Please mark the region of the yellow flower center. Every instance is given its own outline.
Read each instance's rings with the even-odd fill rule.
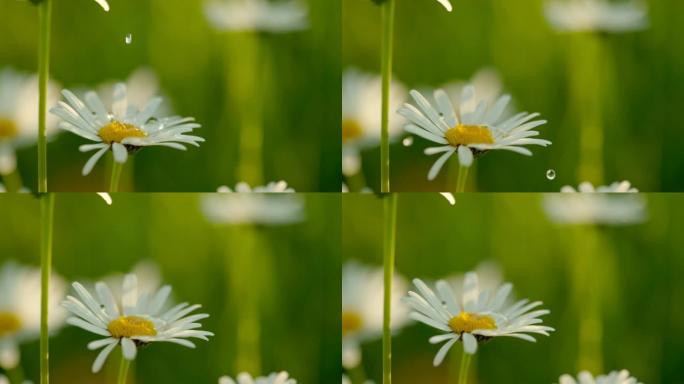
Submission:
[[[115,142],[119,143],[124,139],[130,137],[143,137],[148,136],[146,132],[132,124],[123,123],[118,121],[113,121],[100,129],[98,134],[103,141],[108,144]]]
[[[342,119],[342,139],[343,143],[351,140],[356,139],[362,136],[363,132],[362,128],[360,124],[354,120],[348,119]]]
[[[342,334],[345,335],[359,331],[363,325],[363,320],[359,314],[355,312],[350,312],[342,312]]]
[[[135,316],[123,316],[111,321],[107,327],[113,338],[120,338],[124,337],[129,338],[135,336],[156,336],[157,332],[153,323],[149,320]]]
[[[450,319],[448,325],[456,333],[461,334],[465,332],[469,333],[475,330],[482,329],[496,329],[496,321],[489,316],[485,315],[480,315],[468,312],[460,312],[458,315]]]
[[[489,129],[485,126],[479,125],[469,125],[459,124],[445,132],[445,137],[450,145],[456,147],[461,145],[476,144],[493,144],[494,140]]]
[[[4,139],[8,139],[12,138],[18,134],[18,130],[16,124],[12,120],[0,117],[0,140]]]
[[[21,329],[21,322],[19,318],[14,313],[8,312],[0,311],[0,338],[11,334]]]

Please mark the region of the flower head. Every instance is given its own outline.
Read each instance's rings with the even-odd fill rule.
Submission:
[[[342,149],[343,171],[344,175],[352,175],[357,173],[361,167],[360,152],[365,149],[378,146],[380,142],[381,130],[381,119],[379,113],[382,101],[381,96],[381,84],[382,80],[380,76],[361,72],[356,69],[349,69],[344,72],[342,84]],[[400,107],[406,98],[406,89],[399,81],[393,81],[390,88],[390,110],[395,110]],[[401,116],[390,115],[389,128],[390,140],[396,140],[401,134],[401,127],[404,123]]]
[[[407,103],[397,111],[411,122],[404,129],[409,132],[441,145],[437,147],[430,147],[425,150],[426,155],[442,154],[429,171],[428,179],[433,180],[446,162],[454,153],[458,152],[459,163],[463,166],[469,167],[472,163],[475,155],[479,155],[492,150],[507,150],[529,156],[533,153],[523,146],[530,145],[548,146],[552,143],[547,140],[532,138],[540,133],[533,129],[546,123],[546,120],[535,120],[540,114],[523,112],[504,120],[502,116],[511,99],[508,95],[502,96],[492,105],[484,101],[480,102],[474,110],[465,109],[465,105],[474,97],[475,87],[468,86],[463,89],[461,97],[455,108],[446,92],[440,89],[434,92],[436,108],[420,93],[414,90],[409,92],[419,108]]]
[[[562,31],[580,32],[584,31],[617,33],[634,31],[643,29],[648,26],[648,8],[641,0],[632,0],[617,2],[611,2],[607,0],[549,0],[545,7],[545,14],[550,24],[556,29]]]
[[[83,169],[83,175],[89,174],[95,164],[108,150],[112,151],[116,162],[122,163],[126,161],[128,154],[148,146],[163,146],[181,150],[186,150],[185,144],[197,146],[205,140],[200,137],[186,134],[201,126],[191,118],[174,117],[158,118],[153,117],[162,100],[158,98],[152,99],[141,109],[134,105],[129,105],[126,84],[120,83],[115,85],[111,110],[108,110],[95,92],[86,92],[85,103],[68,90],[61,91],[68,103],[61,101],[50,111],[62,119],[58,127],[97,143],[80,146],[80,151],[84,152],[98,150],[86,163]]]
[[[289,377],[288,373],[284,371],[277,373],[271,373],[270,375],[262,377],[253,377],[247,373],[242,373],[237,376],[235,380],[228,376],[224,376],[219,379],[218,383],[221,384],[295,384],[297,383],[295,379]]]
[[[195,344],[187,339],[192,338],[208,340],[208,336],[214,336],[211,332],[200,330],[201,325],[198,321],[208,317],[208,314],[189,314],[202,306],[198,305],[179,304],[169,309],[165,308],[172,287],[166,285],[156,291],[140,291],[136,275],[132,274],[125,276],[120,297],[116,297],[105,283],[99,281],[95,286],[95,295],[91,294],[84,286],[77,282],[72,285],[79,298],[68,296],[61,304],[75,316],[69,317],[66,322],[105,338],[88,343],[89,350],[102,349],[93,363],[92,371],[97,372],[101,369],[107,357],[117,345],[121,345],[123,357],[128,360],[135,359],[138,347],[156,342],[168,342],[194,348]]]
[[[544,196],[543,206],[547,214],[553,222],[572,224],[589,224],[622,225],[637,223],[644,221],[647,215],[646,202],[637,194],[638,190],[627,181],[622,181],[606,186],[595,187],[586,181],[577,188],[566,186],[561,189],[563,193]]]
[[[9,68],[0,70],[0,174],[7,174],[13,172],[16,168],[16,150],[36,143],[38,135],[38,116],[37,112],[39,103],[38,84],[38,77],[17,72]],[[53,82],[48,82],[47,103],[52,104],[56,103],[59,97],[59,86]],[[50,116],[46,122],[46,132],[49,137],[56,132],[57,118]]]
[[[343,268],[342,279],[342,359],[344,368],[355,368],[361,361],[360,343],[371,340],[382,336],[383,316],[383,272],[382,268],[366,266],[352,261],[345,264]],[[406,288],[406,280],[400,275],[396,273],[393,279],[393,299],[391,316],[393,329],[397,330],[403,326],[409,321],[407,308],[400,304],[400,298]]]
[[[614,371],[608,374],[595,377],[590,373],[586,371],[580,372],[576,381],[574,377],[567,374],[561,376],[559,380],[559,384],[632,384],[642,384],[635,378],[630,376],[629,372],[625,369],[620,371]]]
[[[41,273],[39,269],[19,265],[12,263],[6,263],[0,270],[0,367],[4,369],[12,369],[19,364],[20,356],[19,345],[39,338],[40,334],[41,302]],[[63,279],[54,273],[50,281],[50,290],[48,306],[49,311],[48,324],[52,331],[61,327],[65,318],[65,314],[58,305],[64,296],[66,287]]]
[[[542,321],[539,317],[551,312],[544,309],[535,309],[543,303],[539,301],[530,303],[527,299],[518,301],[512,305],[506,305],[506,300],[512,289],[512,284],[504,284],[495,291],[480,290],[477,273],[471,272],[466,274],[460,297],[457,297],[452,287],[442,279],[436,283],[437,294],[418,278],[413,281],[419,293],[411,291],[404,300],[414,311],[410,313],[411,318],[437,329],[444,333],[430,338],[430,343],[434,344],[445,342],[436,355],[433,362],[435,366],[440,365],[447,353],[456,341],[462,340],[465,353],[473,354],[477,351],[478,343],[497,337],[513,337],[533,342],[537,340],[529,334],[540,334],[548,336],[553,328],[541,325]]]
[[[260,31],[274,33],[281,33],[306,29],[308,25],[308,9],[300,0],[290,0],[278,2],[271,2],[267,0],[207,0],[204,7],[206,16],[213,27],[220,30],[237,31]]]

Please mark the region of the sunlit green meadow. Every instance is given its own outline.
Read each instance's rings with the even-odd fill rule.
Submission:
[[[174,302],[202,303],[201,311],[211,315],[202,322],[203,328],[216,334],[208,342],[197,340],[195,350],[168,343],[155,343],[139,350],[127,382],[154,383],[216,383],[220,375],[236,376],[242,369],[257,375],[286,370],[301,383],[331,383],[339,380],[339,288],[340,199],[334,195],[314,194],[301,196],[305,205],[305,221],[278,227],[210,224],[200,210],[201,195],[181,194],[115,194],[113,206],[107,206],[96,194],[58,194],[56,198],[53,269],[68,281],[94,282],[109,275],[128,272],[142,260],[158,265],[162,282],[172,286]],[[114,349],[101,373],[91,374],[90,369],[97,352],[86,350],[87,343],[100,337],[67,324],[50,338],[50,377],[52,383],[116,383],[120,349]],[[3,218],[0,228],[0,266],[10,260],[38,267],[38,200],[29,195],[5,195],[0,198],[0,208]],[[21,346],[21,366],[27,379],[38,382],[39,344],[37,339]],[[247,321],[250,335],[258,334],[246,344],[238,330],[246,308],[256,308],[257,317]]]

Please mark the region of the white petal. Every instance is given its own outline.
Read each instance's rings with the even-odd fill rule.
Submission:
[[[121,144],[116,142],[112,144],[112,148],[115,161],[119,163],[125,163],[127,158],[127,149]]]
[[[92,367],[92,371],[93,373],[97,373],[102,367],[106,359],[112,350],[116,347],[118,343],[115,342],[106,347],[99,353],[94,362]]]
[[[82,171],[82,175],[85,176],[89,174],[90,173],[97,162],[104,154],[109,148],[109,146],[106,146],[98,151],[89,158],[89,159],[86,163]]]
[[[122,350],[124,357],[128,360],[134,360],[137,352],[137,349],[134,342],[131,339],[127,338],[122,338],[121,341]]]
[[[95,0],[104,10],[108,12],[110,9],[109,5],[106,0]]]
[[[433,361],[433,365],[436,366],[440,365],[444,359],[446,355],[449,350],[458,339],[459,338],[455,338],[445,343],[440,349],[436,355]]]
[[[475,354],[477,350],[477,341],[476,339],[472,334],[468,333],[463,333],[462,337],[464,348],[465,353],[471,354]]]
[[[430,170],[428,174],[428,180],[434,180],[438,174],[445,163],[449,158],[455,151],[455,149],[450,149],[437,160],[433,165]]]
[[[458,148],[458,153],[459,163],[460,165],[465,167],[469,167],[472,165],[473,159],[473,155],[471,150],[467,146],[461,145]]]

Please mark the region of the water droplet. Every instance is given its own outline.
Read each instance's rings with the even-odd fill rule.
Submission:
[[[132,35],[133,34],[129,33],[125,36],[125,42],[128,46],[129,45],[132,43]]]
[[[402,140],[402,144],[406,147],[408,147],[412,145],[414,140],[412,136],[408,136]]]
[[[554,180],[556,177],[556,171],[552,169],[548,169],[546,173],[546,178],[549,180]]]

